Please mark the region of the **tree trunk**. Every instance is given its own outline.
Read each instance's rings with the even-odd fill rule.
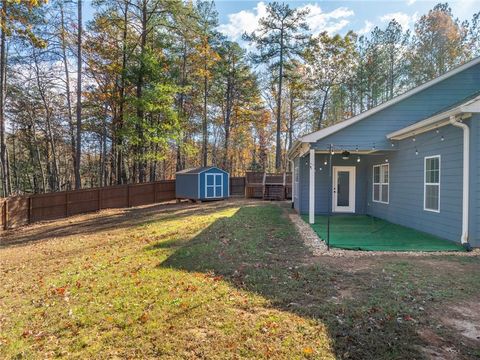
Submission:
[[[283,63],[284,41],[284,31],[282,27],[280,38],[280,51],[279,72],[278,91],[277,108],[276,131],[276,144],[275,163],[275,167],[277,171],[281,169],[281,151],[282,153],[281,144],[281,116],[282,108],[281,110],[282,102],[282,92],[283,70]]]
[[[69,124],[69,133],[71,145],[71,156],[74,172],[74,174],[77,168],[76,147],[75,130],[75,126],[73,118],[73,114],[71,100],[70,75],[68,65],[67,48],[65,23],[64,14],[64,9],[62,3],[60,3],[61,29],[61,38],[62,56],[62,60],[64,64],[64,68],[66,84],[66,93],[67,109],[67,113]]]
[[[202,133],[203,137],[202,144],[202,166],[207,167],[208,156],[207,151],[208,153],[208,129],[207,108],[208,86],[208,78],[206,74],[208,70],[207,65],[207,59],[205,59],[204,68],[205,73],[204,78],[204,97],[203,112]]]
[[[78,10],[78,22],[77,45],[77,93],[76,116],[77,123],[76,126],[76,152],[75,175],[75,188],[80,190],[81,186],[80,166],[81,162],[81,141],[82,119],[82,0],[77,0]]]
[[[140,51],[140,66],[136,89],[136,95],[138,103],[137,108],[137,130],[140,143],[137,147],[136,161],[138,172],[138,178],[140,183],[145,182],[145,162],[143,158],[144,153],[143,148],[144,148],[143,141],[143,132],[142,128],[144,120],[144,110],[141,101],[143,95],[144,77],[145,65],[144,60],[147,32],[147,1],[143,0],[142,5],[142,15],[141,26],[142,30],[141,34]]]
[[[317,128],[317,130],[320,130],[322,126],[325,110],[329,92],[330,88],[328,87],[325,91],[325,92],[322,104],[319,118]]]
[[[289,120],[288,133],[288,147],[289,151],[292,147],[293,143],[293,135],[294,115],[294,97],[291,91],[290,92],[290,104],[289,108],[290,112]]]
[[[7,0],[2,0],[2,9],[0,19],[1,24],[0,49],[0,151],[1,179],[3,196],[6,197],[10,195],[8,182],[9,176],[9,171],[7,166],[6,141],[6,134],[4,112],[5,101],[6,63],[6,37],[5,30],[7,26],[6,22],[7,20]]]
[[[223,167],[226,171],[228,168],[228,155],[230,135],[232,105],[233,101],[232,96],[233,98],[232,90],[233,86],[232,82],[232,78],[230,74],[227,80],[226,99],[226,105],[224,125],[225,136],[224,143]],[[233,68],[235,65],[233,63]]]
[[[120,86],[120,92],[118,122],[116,129],[116,157],[116,168],[117,184],[123,184],[127,182],[126,174],[123,157],[124,152],[123,147],[123,135],[121,134],[124,122],[125,87],[126,82],[125,75],[127,59],[127,46],[128,26],[128,22],[129,0],[125,1],[123,30],[122,35],[122,64]]]

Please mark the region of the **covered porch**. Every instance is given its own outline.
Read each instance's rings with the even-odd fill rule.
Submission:
[[[396,151],[394,147],[387,149],[366,149],[338,147],[326,150],[311,148],[298,158],[293,167],[293,200],[295,209],[302,214],[308,214],[307,218],[310,224],[314,224],[317,215],[338,214],[349,214],[364,215],[383,207],[389,202],[389,160]]]

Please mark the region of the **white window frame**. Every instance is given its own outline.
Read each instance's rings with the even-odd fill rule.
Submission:
[[[434,155],[432,156],[426,156],[424,159],[424,202],[423,207],[424,211],[434,212],[436,213],[440,213],[441,205],[440,203],[441,199],[441,155]],[[439,162],[438,171],[439,174],[438,179],[438,183],[427,183],[426,180],[426,173],[427,169],[426,165],[428,159],[432,159],[434,158],[438,158],[438,164]],[[438,187],[438,209],[430,209],[426,207],[426,189],[427,185],[431,186],[433,185],[437,185]]]
[[[390,176],[391,176],[390,172],[389,163],[383,163],[381,164],[373,165],[372,176],[372,201],[376,203],[389,204],[390,196]],[[387,193],[388,201],[382,201],[382,187],[387,184]],[[384,167],[388,168],[388,180],[387,182],[383,182],[383,177],[384,179],[382,168]],[[380,186],[379,187],[379,200],[375,200],[374,196],[375,192],[374,190],[376,185]],[[379,167],[379,178],[380,182],[375,182],[375,168]]]

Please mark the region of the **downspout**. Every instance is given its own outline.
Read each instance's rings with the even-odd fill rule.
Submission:
[[[463,129],[463,189],[462,210],[462,229],[461,242],[464,247],[469,251],[471,251],[471,247],[468,242],[469,234],[469,185],[470,175],[469,177],[470,169],[470,155],[469,157],[470,149],[470,130],[469,126],[462,122],[458,121],[456,117],[453,114],[450,118],[450,124]]]

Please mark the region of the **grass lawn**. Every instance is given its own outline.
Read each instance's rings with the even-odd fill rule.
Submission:
[[[480,262],[478,257],[439,256],[417,257],[382,256],[353,258],[315,257],[308,252],[286,214],[287,208],[263,202],[231,201],[195,205],[163,206],[107,211],[14,231],[3,238],[5,242],[0,248],[0,358],[94,358],[237,359],[241,358],[316,359],[350,358],[355,359],[411,359],[451,353],[460,358],[479,358],[480,341],[472,331],[464,333],[460,325],[450,320],[457,319],[469,329],[480,324],[477,312],[457,314],[458,310],[477,306],[480,295]]]

